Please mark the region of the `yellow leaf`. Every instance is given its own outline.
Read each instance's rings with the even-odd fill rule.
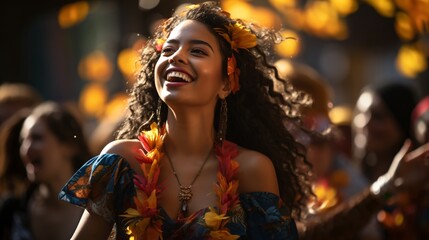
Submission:
[[[211,230],[210,235],[213,239],[220,240],[235,240],[239,238],[241,236],[236,235],[232,235],[226,230],[215,230],[217,231],[212,231]]]
[[[220,215],[216,213],[214,209],[210,207],[210,211],[205,214],[204,219],[206,223],[206,224],[210,229],[214,229],[217,230],[220,226],[223,220],[227,219],[230,217],[225,217],[225,214]]]

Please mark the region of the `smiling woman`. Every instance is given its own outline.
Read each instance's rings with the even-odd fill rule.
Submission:
[[[73,176],[60,193],[60,198],[86,209],[72,239],[105,239],[110,235],[117,239],[230,239],[247,238],[296,239],[298,235],[294,220],[305,207],[310,188],[307,175],[308,167],[303,146],[296,142],[284,125],[284,121],[295,122],[299,117],[295,111],[304,101],[277,75],[277,69],[269,63],[268,58],[274,44],[281,40],[278,33],[238,19],[233,19],[214,2],[207,2],[197,5],[191,5],[162,24],[142,51],[139,78],[131,92],[127,117],[118,135],[118,140],[109,143],[99,155],[90,160]],[[274,90],[274,80],[287,91],[282,94]]]
[[[70,239],[82,213],[81,210],[58,200],[57,193],[65,183],[85,160],[89,157],[89,151],[82,130],[81,126],[74,116],[64,106],[51,102],[46,102],[39,105],[27,113],[13,131],[20,140],[15,151],[19,152],[19,158],[11,159],[17,161],[22,160],[22,167],[26,173],[29,183],[23,195],[6,199],[0,206],[0,238],[7,239]],[[65,217],[68,221],[59,221]]]
[[[155,82],[158,93],[161,99],[169,106],[176,105],[186,105],[191,104],[197,107],[204,107],[205,104],[209,103],[212,109],[216,106],[217,96],[221,96],[223,100],[229,92],[226,85],[227,81],[223,81],[221,68],[222,64],[222,57],[218,40],[209,30],[204,24],[194,20],[186,20],[179,24],[170,34],[161,51],[161,55],[155,66]]]

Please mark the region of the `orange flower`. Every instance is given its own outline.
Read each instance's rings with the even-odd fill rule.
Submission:
[[[226,27],[227,31],[226,33],[224,29],[218,28],[213,29],[219,34],[227,41],[231,44],[231,48],[236,51],[237,51],[238,48],[244,49],[248,49],[256,46],[257,44],[257,39],[255,34],[254,34],[248,29],[240,23],[238,22],[233,23],[235,24],[230,24]]]
[[[150,240],[155,239],[162,239],[162,221],[156,218],[158,214],[156,188],[149,197],[142,191],[137,191],[137,195],[134,199],[137,209],[131,208],[127,209],[124,215],[120,215],[127,218],[127,234],[137,239],[146,239]]]
[[[228,60],[227,73],[231,91],[233,92],[231,93],[236,93],[240,88],[239,81],[240,69],[236,67],[238,66],[237,65],[236,59],[233,53],[232,57],[228,58]]]
[[[220,171],[228,181],[230,181],[236,176],[239,166],[239,164],[234,160],[232,159],[235,158],[238,154],[238,153],[236,145],[230,142],[226,141],[224,141],[222,145],[216,147],[216,154],[218,157],[219,163],[219,167]]]
[[[230,182],[227,182],[226,179],[222,174],[218,173],[217,178],[218,183],[215,186],[215,192],[218,197],[218,203],[220,212],[224,214],[230,209],[237,205],[239,202],[238,194],[237,193],[238,185],[238,181],[234,180]]]
[[[148,131],[143,131],[142,134],[137,138],[140,140],[145,151],[148,152],[156,148],[159,149],[162,147],[162,143],[163,143],[162,139],[163,135],[163,130],[158,128],[157,124],[153,122],[150,126],[151,129]]]
[[[155,159],[159,159],[162,157],[160,151],[162,147],[164,134],[164,129],[159,129],[156,123],[152,123],[150,126],[151,130],[147,131],[143,131],[138,137],[142,145],[143,149],[139,149],[136,158],[140,163],[151,163]]]
[[[254,34],[247,28],[237,21],[233,24],[230,23],[226,28],[226,30],[222,28],[215,28],[214,30],[228,42],[230,43],[231,47],[234,51],[238,52],[238,48],[244,49],[248,49],[257,46],[257,39],[255,34]],[[236,93],[240,89],[239,82],[240,69],[237,66],[237,61],[233,53],[232,56],[228,58],[228,62],[227,73],[229,81],[230,87],[232,93]]]
[[[138,219],[142,219],[146,218],[151,217],[157,214],[157,201],[156,190],[154,190],[149,197],[142,191],[137,191],[137,195],[134,199],[134,203],[136,204],[137,209],[131,208],[130,208],[126,210],[126,214],[122,215],[124,217],[130,218],[135,220],[136,218]]]

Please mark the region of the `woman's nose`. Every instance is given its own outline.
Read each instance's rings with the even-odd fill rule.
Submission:
[[[186,57],[184,51],[182,49],[178,49],[173,55],[172,54],[168,60],[168,63],[172,64],[176,63],[184,63],[184,65],[187,61],[186,62]]]

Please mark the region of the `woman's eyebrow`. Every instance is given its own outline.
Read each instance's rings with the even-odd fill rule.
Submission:
[[[210,44],[205,41],[197,39],[192,39],[188,41],[191,44],[200,44],[208,46],[214,53],[214,50]],[[166,43],[175,44],[179,44],[180,42],[179,40],[175,39],[170,39],[166,41]]]

